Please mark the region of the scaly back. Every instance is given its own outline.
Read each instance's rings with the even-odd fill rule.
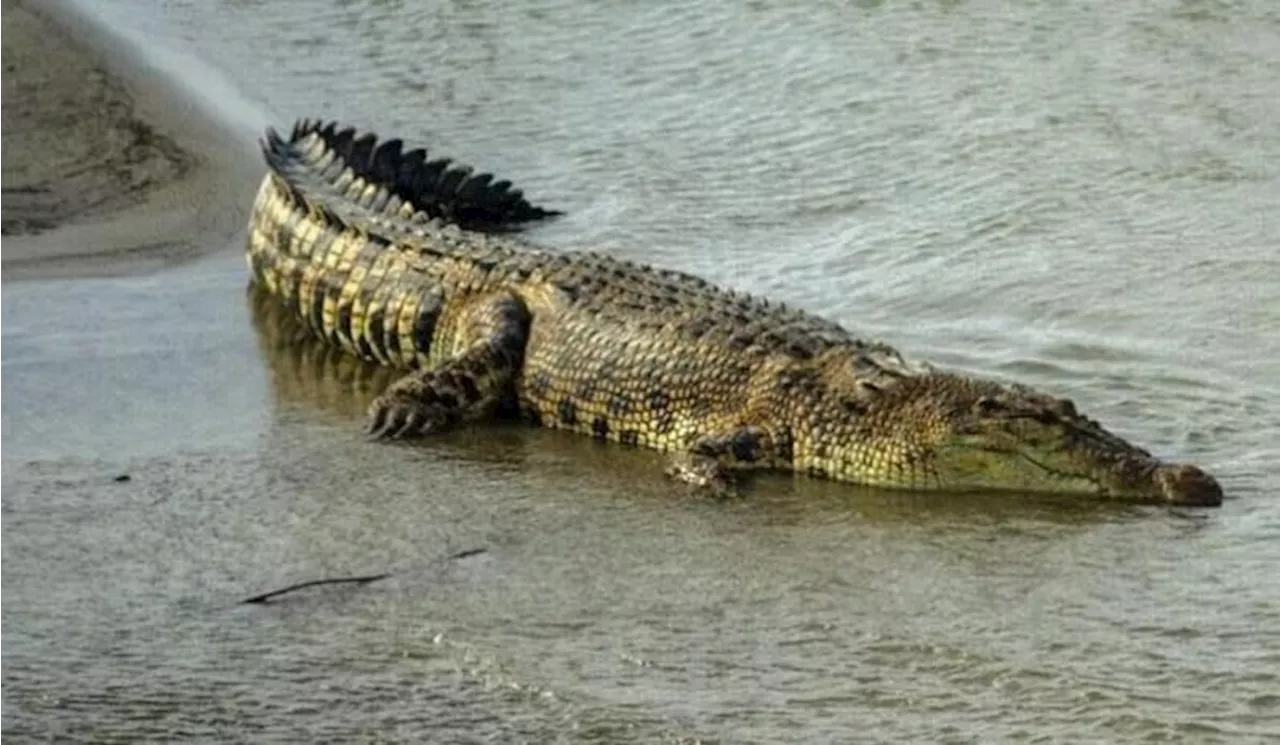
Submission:
[[[299,279],[278,284],[288,301],[290,285],[307,290],[306,275],[327,264],[328,270],[314,281],[331,286],[370,276],[396,276],[400,285],[416,285],[426,281],[425,272],[440,277],[437,264],[445,260],[471,284],[519,286],[533,281],[554,287],[563,306],[631,327],[646,327],[753,355],[779,354],[804,361],[835,347],[850,348],[863,376],[890,380],[919,371],[886,345],[859,341],[837,323],[766,299],[721,288],[685,272],[659,269],[593,252],[562,254],[502,234],[527,222],[559,213],[532,205],[506,181],[494,182],[488,174],[471,177],[472,169],[441,159],[427,161],[424,149],[405,151],[399,139],[379,143],[375,136],[304,119],[295,125],[288,139],[269,129],[261,146],[269,169],[255,209],[258,239],[249,256],[256,277],[275,262],[285,265],[274,276]]]

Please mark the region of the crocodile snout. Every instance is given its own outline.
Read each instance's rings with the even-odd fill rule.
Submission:
[[[1223,500],[1222,488],[1214,478],[1195,466],[1184,464],[1169,464],[1160,466],[1154,472],[1153,477],[1167,501],[1172,504],[1192,506],[1220,506]]]

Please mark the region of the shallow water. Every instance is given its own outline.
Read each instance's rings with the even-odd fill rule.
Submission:
[[[142,278],[6,283],[4,295],[4,612],[4,734],[129,741],[185,735],[279,740],[371,738],[599,742],[692,738],[741,742],[1031,739],[1245,741],[1280,732],[1280,291],[1280,12],[1269,1],[1156,3],[787,3],[173,2],[110,0],[100,12],[156,42],[203,58],[277,125],[299,116],[339,117],[497,171],[568,216],[532,236],[557,246],[597,246],[803,305],[920,358],[1031,383],[1057,393],[1152,450],[1198,463],[1219,476],[1232,499],[1218,511],[1172,511],[1001,497],[909,496],[780,477],[761,478],[742,503],[689,501],[662,480],[659,456],[508,426],[462,432],[414,447],[364,443],[358,413],[380,381],[376,373],[288,343],[251,321],[237,248],[178,269]],[[237,606],[239,598],[309,578],[384,571],[394,575],[380,584],[304,592],[265,606]]]

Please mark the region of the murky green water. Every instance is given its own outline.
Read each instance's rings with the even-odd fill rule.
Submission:
[[[1232,499],[1221,510],[1189,512],[1000,498],[899,495],[781,477],[761,479],[745,502],[690,501],[662,480],[659,457],[548,432],[496,427],[456,433],[419,446],[375,445],[359,437],[359,412],[377,376],[254,327],[243,290],[245,271],[235,250],[149,278],[11,283],[4,287],[4,734],[127,741],[191,736],[284,741],[323,739],[618,742],[700,737],[721,742],[1259,740],[1280,730],[1280,220],[1280,12],[1269,1],[1141,3],[669,3],[113,2],[102,12],[218,68],[273,121],[329,115],[414,140],[498,172],[569,216],[535,235],[558,246],[598,246],[806,306],[921,358],[1032,383],[1062,395],[1152,450],[1198,462],[1219,476]],[[372,586],[311,590],[263,607],[236,605],[241,597],[309,578],[384,571],[394,576]]]

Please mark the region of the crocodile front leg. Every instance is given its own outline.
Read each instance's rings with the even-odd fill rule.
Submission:
[[[731,496],[737,493],[734,470],[791,468],[792,444],[790,433],[784,430],[772,432],[762,427],[747,425],[723,434],[700,436],[686,450],[673,456],[665,473],[676,480],[718,496]]]
[[[439,431],[466,419],[475,419],[490,414],[504,397],[511,395],[512,385],[522,363],[527,340],[530,315],[522,300],[507,292],[477,297],[461,315],[451,347],[455,355],[430,368],[417,371],[394,382],[369,408],[366,432],[376,438],[402,438],[420,436]]]

